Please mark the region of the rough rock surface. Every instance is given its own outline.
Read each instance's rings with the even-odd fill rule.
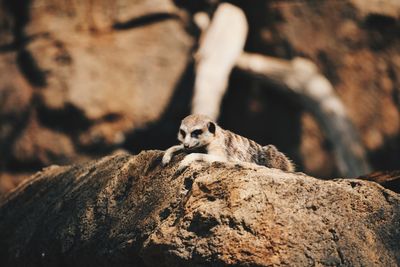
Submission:
[[[117,154],[84,164],[64,167],[52,166],[37,174],[0,202],[0,261],[3,266],[206,266],[348,266],[394,266],[400,262],[400,196],[374,183],[357,180],[344,180],[324,181],[298,173],[288,173],[268,168],[215,163],[210,166],[198,163],[180,173],[176,173],[178,156],[169,167],[161,168],[160,163],[162,153],[158,151],[145,151],[136,156]]]

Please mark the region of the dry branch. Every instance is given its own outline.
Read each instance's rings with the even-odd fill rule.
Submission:
[[[192,102],[192,113],[197,114],[204,114],[214,119],[218,119],[221,101],[227,88],[230,73],[236,63],[237,59],[242,52],[246,40],[248,28],[247,22],[243,11],[237,7],[227,3],[223,3],[217,9],[210,25],[207,27],[207,20],[204,21],[202,28],[208,28],[203,33],[200,39],[200,43],[199,48],[195,56],[196,66],[196,76],[194,88],[194,96]]]
[[[370,172],[370,168],[366,158],[366,153],[355,128],[349,119],[345,108],[341,100],[336,94],[332,85],[318,70],[317,66],[309,60],[302,58],[296,58],[290,61],[256,54],[243,53],[239,58],[237,63],[237,67],[242,70],[257,76],[268,82],[273,82],[279,86],[276,88],[285,89],[294,93],[300,100],[304,108],[311,112],[315,117],[330,143],[332,144],[337,165],[341,174],[347,177],[353,177]]]

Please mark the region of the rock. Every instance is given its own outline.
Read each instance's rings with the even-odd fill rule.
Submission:
[[[158,119],[168,103],[178,81],[185,69],[188,59],[191,41],[174,15],[177,10],[171,1],[151,0],[153,1],[123,1],[116,3],[109,1],[105,6],[98,4],[92,8],[83,2],[67,8],[62,2],[55,4],[50,11],[46,6],[31,9],[32,20],[26,28],[27,35],[39,35],[26,48],[44,75],[44,84],[40,94],[46,109],[51,110],[65,109],[69,104],[80,111],[82,116],[92,122],[94,128],[98,128],[98,124],[107,123],[107,118],[112,117],[119,122],[119,128],[114,130],[124,133]],[[160,20],[157,16],[139,23],[142,17],[163,13],[168,19]],[[90,10],[86,16],[80,16],[86,9]],[[101,139],[103,132],[95,130]],[[114,139],[104,138],[112,144]]]
[[[57,131],[53,131],[39,124],[34,112],[27,121],[22,135],[16,138],[15,142],[13,143],[11,151],[12,155],[25,164],[51,165],[53,163],[65,164],[72,158],[75,156],[74,146],[70,138],[66,135]]]
[[[38,173],[0,202],[0,261],[3,266],[162,266],[289,266],[295,264],[301,266],[394,266],[400,263],[400,195],[371,182],[340,179],[329,181],[319,180],[301,173],[289,173],[274,169],[218,163],[208,166],[197,162],[181,173],[176,173],[177,163],[183,156],[178,155],[168,167],[160,168],[162,153],[158,151],[145,151],[136,156],[120,153],[81,165],[49,167]]]
[[[16,61],[17,53],[9,53],[5,54],[0,54],[0,162],[5,162],[9,160],[9,156],[12,145],[26,122],[29,115],[32,96],[33,92],[31,87],[21,74],[18,69]]]
[[[190,63],[194,38],[186,31],[190,26],[178,17],[184,12],[174,5],[193,6],[192,10],[213,10],[204,6],[205,2],[213,4],[221,1],[168,1],[158,0],[138,1],[65,1],[19,0],[0,2],[0,151],[1,171],[22,173],[36,171],[48,164],[78,163],[83,158],[98,158],[118,148],[124,148],[133,152],[154,148],[165,148],[174,143],[180,118],[187,114],[190,101],[194,67]],[[313,60],[335,87],[361,136],[374,170],[390,170],[399,169],[400,142],[398,136],[400,132],[400,76],[399,7],[398,0],[345,0],[341,1],[305,1],[298,3],[275,1],[233,1],[247,13],[250,31],[245,50],[288,59],[299,55]],[[338,177],[338,172],[334,162],[331,147],[312,116],[297,104],[289,102],[286,96],[274,92],[273,86],[266,88],[235,70],[231,77],[230,86],[221,110],[220,124],[226,128],[264,144],[274,144],[291,158],[301,170],[311,175],[327,178]],[[47,143],[41,139],[44,135],[54,141]],[[60,137],[61,143],[53,142]]]
[[[360,11],[362,15],[368,15],[372,14],[386,16],[396,18],[400,18],[400,2],[399,2],[395,0],[372,0],[367,2],[360,0],[350,0],[351,3]]]
[[[0,153],[1,171],[23,172],[37,170],[50,164],[62,164],[78,162],[83,158],[97,158],[126,144],[127,137],[136,131],[145,128],[162,117],[190,61],[190,50],[193,42],[177,15],[179,11],[171,1],[156,0],[146,1],[123,1],[77,2],[53,1],[49,3],[39,0],[29,1],[4,1],[0,3],[0,35],[7,38],[0,40]],[[133,149],[140,144],[128,144]]]

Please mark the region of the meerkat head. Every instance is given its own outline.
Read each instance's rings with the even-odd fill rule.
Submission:
[[[202,147],[208,145],[214,138],[216,133],[217,127],[216,123],[213,122],[209,117],[202,115],[189,115],[182,120],[180,128],[178,134],[178,140],[184,145],[185,149],[193,149]]]

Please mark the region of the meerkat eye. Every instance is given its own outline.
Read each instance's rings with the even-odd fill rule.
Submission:
[[[183,138],[185,138],[186,134],[185,131],[181,130],[179,131]]]
[[[203,131],[199,129],[197,130],[192,131],[191,136],[193,137],[197,137],[203,133]]]

